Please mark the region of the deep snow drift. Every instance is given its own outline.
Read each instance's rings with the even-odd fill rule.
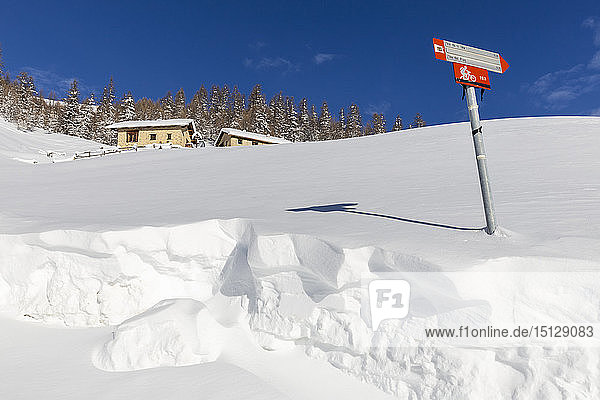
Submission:
[[[467,124],[454,124],[350,140],[253,148],[150,152],[48,165],[16,163],[8,150],[0,160],[2,185],[6,190],[0,205],[0,306],[7,317],[80,327],[115,326],[83,331],[75,349],[51,337],[47,341],[71,354],[85,353],[77,364],[65,360],[64,374],[83,366],[82,380],[107,383],[102,371],[138,370],[139,377],[159,376],[153,367],[197,365],[178,369],[187,383],[200,370],[222,377],[235,366],[254,378],[242,378],[250,398],[319,398],[334,396],[349,398],[386,398],[377,388],[404,398],[592,398],[598,395],[598,347],[561,346],[552,341],[546,346],[429,346],[410,336],[418,326],[449,321],[468,321],[512,306],[513,323],[567,323],[599,322],[600,282],[580,274],[600,272],[600,162],[598,157],[600,118],[569,118],[565,117],[483,121],[491,176],[501,233],[490,238],[479,229],[483,224],[473,151]],[[391,272],[443,274],[453,292],[486,301],[484,307],[462,304],[418,318],[385,324],[383,331],[372,333],[363,317],[361,279]],[[450,271],[550,271],[563,271],[553,279],[520,281],[504,274],[495,285],[472,288]],[[205,384],[215,398],[228,398],[227,384],[218,380]],[[10,332],[31,329],[8,321],[0,321]],[[19,358],[15,355],[0,364],[0,374]],[[16,346],[28,346],[28,337],[13,336]],[[57,398],[71,395],[57,389]],[[20,392],[7,381],[12,393]]]

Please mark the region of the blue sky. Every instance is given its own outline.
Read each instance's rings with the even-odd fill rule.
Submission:
[[[383,2],[293,1],[234,2],[224,1],[129,1],[73,2],[23,1],[3,0],[0,36],[5,65],[13,76],[23,69],[34,75],[38,88],[58,90],[61,97],[72,78],[80,80],[84,95],[93,90],[98,95],[112,74],[119,94],[130,89],[136,97],[160,98],[167,92],[183,87],[189,98],[202,84],[237,85],[247,94],[255,83],[261,83],[268,98],[280,90],[299,99],[305,97],[319,106],[325,98],[333,112],[356,101],[363,113],[384,112],[390,128],[397,113],[408,123],[420,111],[429,124],[467,120],[459,86],[453,82],[451,64],[433,59],[432,37],[468,44],[501,53],[511,66],[505,74],[491,74],[492,91],[487,94],[481,109],[482,119],[518,116],[549,115],[600,115],[600,1],[499,1],[489,2],[395,1]]]

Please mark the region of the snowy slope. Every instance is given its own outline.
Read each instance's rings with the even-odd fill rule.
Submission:
[[[71,159],[76,152],[95,151],[101,148],[106,149],[110,147],[99,143],[79,138],[61,134],[49,133],[40,129],[36,129],[31,132],[24,132],[19,130],[12,124],[0,119],[0,157],[17,161],[29,163],[50,163],[64,160]]]
[[[116,385],[132,375],[137,383],[122,386],[127,396],[163,397],[152,389],[155,378],[164,376],[169,385],[185,384],[190,397],[203,392],[210,398],[271,398],[387,398],[380,389],[403,398],[558,398],[566,392],[574,399],[598,396],[599,351],[574,347],[476,348],[396,347],[395,325],[374,336],[361,318],[360,278],[386,271],[581,271],[600,272],[600,118],[555,117],[483,121],[491,176],[501,233],[491,237],[482,232],[483,220],[471,139],[467,124],[455,124],[340,141],[229,149],[206,148],[187,151],[144,152],[58,164],[28,165],[12,160],[20,148],[8,142],[0,158],[0,182],[5,191],[0,200],[0,305],[5,314],[0,324],[9,334],[0,345],[9,355],[0,361],[0,375],[9,394],[35,398],[47,380],[34,374],[41,368],[52,368],[56,362],[49,354],[38,360],[19,352],[35,342],[41,354],[47,347],[68,353],[53,379],[79,375],[81,384],[75,390],[56,384],[50,398],[76,398],[76,394]],[[537,291],[527,291],[542,280],[504,277],[506,287],[480,286],[478,294],[492,311],[507,307],[502,296],[513,299],[518,320],[563,323],[598,322],[600,280],[569,274],[559,275]],[[463,306],[430,315],[424,322],[467,319]],[[9,372],[15,362],[33,379],[26,390],[13,383],[24,376]],[[30,320],[89,328],[82,330],[51,329],[35,326]],[[448,273],[449,288],[462,294],[475,292]],[[239,376],[240,386],[230,390],[229,375]],[[545,300],[559,295],[562,304]],[[155,367],[186,366],[174,370]],[[0,135],[14,134],[1,127]]]
[[[529,242],[502,241],[498,243],[476,232],[440,228],[426,223],[462,228],[480,228],[484,223],[471,139],[467,123],[417,129],[396,134],[320,143],[305,143],[254,148],[216,149],[210,148],[187,151],[154,152],[42,166],[3,165],[2,185],[8,190],[0,200],[0,230],[7,233],[41,232],[56,229],[113,230],[143,226],[176,225],[211,219],[247,218],[256,221],[255,228],[264,233],[287,232],[311,234],[343,246],[379,245],[406,251],[444,264],[467,265],[476,246],[479,259],[531,248]],[[600,208],[596,207],[600,194],[598,175],[600,160],[598,156],[600,119],[592,117],[557,117],[484,121],[492,187],[500,226],[542,246],[539,251],[551,255],[557,254],[598,259],[600,230]],[[382,215],[376,216],[337,211],[354,202],[356,211]],[[587,246],[576,246],[572,255],[569,242],[587,240]],[[316,211],[291,212],[286,210],[314,207]],[[470,239],[467,244],[457,243],[457,235]],[[431,249],[431,240],[437,243],[436,250]]]

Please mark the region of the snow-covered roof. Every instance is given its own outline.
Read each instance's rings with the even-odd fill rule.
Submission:
[[[153,127],[178,126],[186,126],[192,123],[194,121],[191,119],[167,119],[163,120],[143,120],[125,121],[114,123],[105,127],[109,129],[130,128]]]
[[[245,131],[232,128],[222,128],[220,133],[216,141],[215,140],[215,145],[219,145],[218,144],[224,134],[228,134],[228,135],[251,140],[255,140],[268,143],[276,144],[291,143],[290,141],[282,138],[250,132]]]

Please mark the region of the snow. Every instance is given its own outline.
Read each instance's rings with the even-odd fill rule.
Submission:
[[[49,133],[40,129],[36,129],[31,132],[24,132],[19,130],[11,124],[0,119],[0,157],[2,161],[11,160],[32,164],[57,162],[67,160],[72,160],[76,152],[107,150],[114,147],[76,137],[60,134]]]
[[[105,127],[109,129],[130,128],[155,127],[182,126],[186,126],[195,122],[191,119],[166,119],[162,120],[140,120],[124,121],[111,124]]]
[[[188,397],[227,398],[402,398],[596,398],[599,394],[599,348],[520,342],[513,346],[482,344],[435,346],[415,336],[425,326],[473,323],[484,318],[497,322],[508,313],[512,322],[598,323],[600,299],[600,161],[598,157],[600,117],[555,117],[483,121],[500,233],[491,237],[482,232],[483,216],[470,133],[467,123],[430,127],[357,139],[278,146],[138,153],[66,163],[32,165],[14,162],[18,147],[0,154],[0,183],[5,190],[0,202],[0,325],[5,333],[0,341],[0,384],[11,397],[37,398],[48,385],[47,399],[109,396],[164,398],[180,384]],[[384,321],[379,332],[373,332],[364,316],[362,280],[400,272],[412,284],[414,310],[424,315],[398,321]],[[20,135],[1,124],[1,136]],[[72,389],[59,382],[76,380]]]
[[[216,361],[221,352],[221,342],[224,328],[214,319],[203,303],[190,299],[163,300],[144,312],[121,323],[117,328],[112,339],[106,343],[101,351],[96,357],[96,365],[103,370],[118,371],[134,370],[165,366],[171,366],[192,365]]]
[[[112,335],[109,328],[82,329],[68,329],[42,326],[0,318],[2,328],[0,374],[0,386],[3,399],[59,399],[63,400],[94,399],[194,399],[203,398],[232,400],[241,398],[255,400],[278,400],[291,398],[251,372],[226,361],[176,368],[161,368],[123,373],[110,373],[98,369],[91,363],[91,357],[98,345]]]
[[[215,146],[219,142],[223,134],[226,134],[234,136],[251,140],[255,140],[276,144],[292,143],[288,140],[283,138],[250,132],[245,131],[232,128],[223,128],[215,142]]]

